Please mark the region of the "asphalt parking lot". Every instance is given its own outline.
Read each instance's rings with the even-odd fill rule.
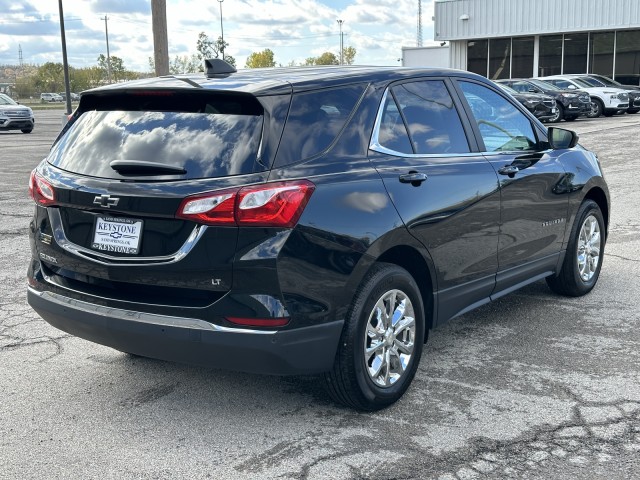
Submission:
[[[61,125],[61,111],[37,111],[34,133],[0,132],[0,411],[0,479],[37,478],[430,479],[519,478],[532,479],[636,479],[640,466],[640,190],[636,181],[640,167],[640,114],[559,124],[579,132],[582,144],[600,155],[612,196],[611,226],[600,280],[594,291],[581,299],[555,296],[542,281],[457,319],[432,332],[413,385],[398,404],[375,414],[360,414],[332,404],[315,377],[268,377],[191,367],[134,357],[66,335],[45,323],[27,306],[25,274],[29,257],[28,224],[33,208],[27,192],[29,173],[46,154]]]

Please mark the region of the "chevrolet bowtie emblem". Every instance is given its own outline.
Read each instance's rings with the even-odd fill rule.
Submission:
[[[119,198],[114,198],[109,195],[99,195],[94,198],[93,204],[99,205],[105,208],[109,208],[112,206],[117,206],[118,202],[119,202]]]

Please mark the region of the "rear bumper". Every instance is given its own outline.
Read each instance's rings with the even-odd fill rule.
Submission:
[[[253,373],[284,375],[311,374],[328,371],[332,366],[343,325],[343,320],[291,330],[269,331],[228,328],[218,326],[199,319],[166,316],[106,307],[80,301],[50,292],[44,292],[29,288],[27,298],[30,305],[42,318],[53,326],[71,334],[121,351],[158,359]]]

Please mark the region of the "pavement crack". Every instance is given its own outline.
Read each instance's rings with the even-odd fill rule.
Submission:
[[[608,253],[605,255],[621,259],[625,261],[628,261],[636,263],[640,263],[640,260],[638,259],[634,259],[619,255]]]

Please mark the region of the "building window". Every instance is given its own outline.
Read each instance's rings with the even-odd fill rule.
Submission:
[[[584,33],[578,34],[564,34],[564,49],[563,70],[563,74],[582,74],[587,73],[588,41],[588,33]]]
[[[489,78],[493,80],[510,78],[511,38],[501,38],[499,39],[491,39],[489,45]]]
[[[488,40],[472,40],[467,43],[467,70],[471,72],[479,74],[483,76],[487,76],[488,46]]]
[[[591,40],[589,50],[589,73],[593,73],[607,76],[611,76],[613,72],[614,48],[615,32],[600,32],[598,33],[591,33]]]
[[[618,31],[616,41],[616,52],[615,75],[616,80],[624,84],[629,84],[638,85],[640,81],[640,30],[629,30],[627,31]]]
[[[542,76],[557,75],[562,73],[562,35],[550,35],[548,36],[541,36],[539,39],[540,50],[539,59],[539,67],[538,76]]]
[[[534,37],[521,37],[512,39],[512,58],[511,67],[512,69],[511,78],[529,78],[534,75],[533,68],[534,44]]]

